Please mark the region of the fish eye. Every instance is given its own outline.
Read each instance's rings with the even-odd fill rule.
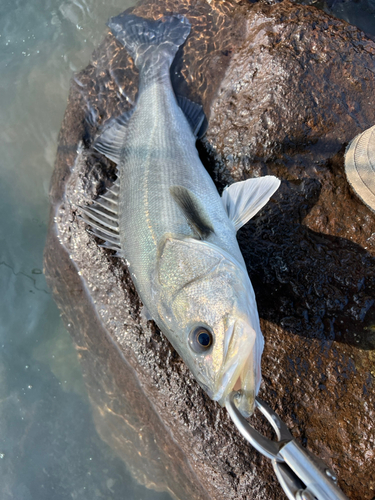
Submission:
[[[208,351],[212,345],[213,341],[213,335],[211,331],[207,328],[203,326],[198,326],[191,331],[189,342],[191,347],[193,351],[199,354]]]

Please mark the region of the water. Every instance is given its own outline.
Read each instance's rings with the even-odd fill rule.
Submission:
[[[49,209],[48,194],[59,130],[65,108],[72,73],[86,66],[93,50],[100,42],[106,32],[105,20],[131,6],[131,1],[111,0],[104,2],[97,0],[64,1],[58,0],[2,0],[0,6],[0,102],[1,110],[0,133],[1,162],[0,209],[1,214],[0,251],[0,468],[1,500],[130,499],[169,499],[169,495],[152,492],[134,482],[122,462],[97,435],[76,354],[69,335],[63,326],[42,274],[42,258]]]
[[[358,27],[366,33],[374,37],[375,35],[375,0],[301,0],[297,2],[299,3],[307,5],[313,5],[338,18],[346,21]]]
[[[329,0],[326,11],[331,13],[337,17],[355,25],[365,32],[375,37],[375,0],[360,0],[356,1],[334,0]]]
[[[1,182],[0,187],[1,236],[0,251],[0,464],[1,500],[15,499],[19,500],[112,499],[169,499],[169,495],[152,492],[136,484],[131,478],[123,463],[100,439],[96,433],[75,350],[69,336],[61,322],[42,273],[42,257],[49,208],[48,191],[56,149],[58,133],[65,108],[72,73],[84,67],[106,32],[105,20],[131,6],[132,0],[65,0],[2,0],[0,6],[0,149]],[[328,11],[358,25],[365,31],[375,34],[375,0],[364,0],[359,3],[332,0],[321,5]]]

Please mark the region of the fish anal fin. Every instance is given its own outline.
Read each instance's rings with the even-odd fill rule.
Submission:
[[[273,176],[264,176],[264,177],[248,179],[244,181],[237,182],[224,189],[222,196],[222,201],[227,212],[229,218],[234,224],[236,231],[249,221],[255,214],[261,210],[280,185],[280,180]]]
[[[146,306],[144,305],[142,305],[141,312],[141,317],[146,321],[148,321],[153,320],[153,319]]]
[[[112,118],[105,123],[100,134],[95,141],[93,145],[94,149],[101,153],[114,162],[114,163],[119,164],[121,155],[121,151],[123,147],[125,134],[126,134],[127,124],[135,109],[130,110],[125,112],[118,117]]]
[[[201,239],[207,239],[214,231],[211,223],[201,203],[198,199],[195,194],[185,187],[176,185],[170,187],[170,192],[174,200],[182,211],[188,222],[197,233]]]
[[[207,130],[208,126],[208,122],[202,107],[200,104],[195,103],[187,98],[182,96],[178,95],[177,100],[179,106],[183,112],[188,122],[195,137],[199,139],[204,136]]]
[[[122,251],[119,232],[118,211],[119,180],[118,178],[111,187],[92,204],[83,207],[79,207],[80,211],[80,217],[84,222],[90,226],[90,233],[105,242],[99,246],[109,249],[116,250],[116,256],[122,257]]]

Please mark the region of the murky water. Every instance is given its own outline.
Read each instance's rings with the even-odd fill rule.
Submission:
[[[71,73],[84,67],[106,31],[105,21],[132,4],[131,0],[111,0],[104,2],[97,0],[2,0],[0,4],[0,98],[1,108],[0,135],[1,161],[0,206],[1,217],[0,274],[0,464],[1,499],[34,500],[91,499],[168,499],[168,495],[155,493],[135,484],[121,460],[100,440],[96,433],[76,354],[68,334],[63,326],[42,274],[42,257],[48,214],[48,189],[53,166],[58,134],[65,107]],[[357,2],[331,1],[322,5],[326,10],[358,25],[364,30],[375,35],[375,4],[373,0]]]

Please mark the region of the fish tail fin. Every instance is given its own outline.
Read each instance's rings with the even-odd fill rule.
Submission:
[[[108,25],[117,40],[121,42],[132,57],[137,68],[141,71],[147,64],[159,65],[161,60],[168,60],[170,67],[179,47],[183,44],[190,32],[191,26],[189,21],[183,16],[178,14],[170,16],[166,16],[155,21],[124,13],[109,20]]]

